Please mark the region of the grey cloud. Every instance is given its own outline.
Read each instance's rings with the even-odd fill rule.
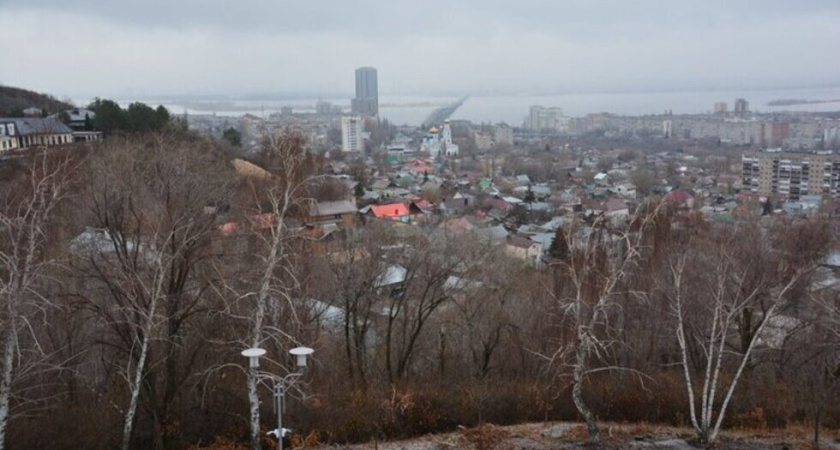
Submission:
[[[834,58],[836,42],[840,42],[840,4],[834,0],[693,1],[615,0],[426,1],[322,0],[293,1],[147,0],[143,2],[106,0],[0,0],[0,28],[5,30],[0,50],[6,59],[0,82],[47,90],[58,95],[78,93],[108,95],[128,88],[144,92],[268,92],[351,93],[353,68],[364,64],[379,67],[382,92],[572,91],[795,86],[833,83],[840,74],[840,61]]]
[[[357,35],[382,37],[419,33],[457,33],[461,30],[474,31],[482,28],[488,31],[498,28],[563,33],[568,30],[596,35],[606,30],[648,27],[701,27],[728,24],[733,26],[772,18],[811,13],[838,15],[839,4],[834,0],[809,0],[792,2],[788,0],[735,1],[591,0],[452,1],[438,0],[409,1],[356,0],[352,1],[322,0],[291,1],[287,0],[156,0],[134,1],[94,0],[6,0],[5,7],[11,9],[38,9],[46,12],[57,11],[96,16],[131,26],[166,27],[181,29],[209,27],[214,29],[239,31],[264,30],[286,33],[349,32]]]

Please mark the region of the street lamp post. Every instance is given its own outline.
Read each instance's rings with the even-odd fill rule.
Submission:
[[[266,354],[266,350],[259,348],[252,348],[241,351],[241,355],[249,359],[249,369],[255,372],[256,378],[273,382],[272,389],[275,399],[275,406],[277,414],[277,429],[269,432],[268,434],[276,434],[279,450],[283,450],[283,438],[288,430],[283,428],[282,417],[285,407],[285,393],[298,379],[303,373],[307,366],[307,358],[314,353],[313,349],[306,347],[298,347],[290,350],[290,354],[294,356],[296,361],[297,372],[290,373],[283,377],[264,372],[260,373],[256,371],[259,366],[259,358]]]

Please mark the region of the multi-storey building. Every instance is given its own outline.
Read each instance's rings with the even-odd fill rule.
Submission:
[[[663,138],[670,139],[672,136],[672,132],[673,124],[671,120],[665,120],[662,123]]]
[[[823,141],[825,146],[829,148],[835,148],[840,147],[840,126],[834,126],[832,127],[825,127],[823,134]]]
[[[564,124],[564,119],[562,109],[558,107],[553,107],[531,106],[529,110],[529,116],[525,118],[524,128],[536,131],[544,130],[561,131]]]
[[[495,142],[491,134],[487,132],[477,131],[473,131],[472,135],[476,146],[478,150],[483,151],[489,150],[495,146]]]
[[[374,116],[378,115],[378,85],[377,70],[372,67],[362,67],[355,70],[355,98],[351,101],[352,112],[353,114],[365,116]]]
[[[784,122],[773,121],[771,122],[762,122],[758,124],[757,141],[761,147],[770,147],[779,148],[783,146],[785,140],[789,138],[791,134],[791,130],[790,123]]]
[[[734,114],[737,116],[744,116],[748,114],[749,108],[749,104],[747,100],[742,98],[736,98],[734,104]]]
[[[496,145],[503,144],[512,146],[514,143],[514,137],[513,128],[505,124],[500,124],[494,128],[494,137]]]
[[[727,104],[728,103],[720,101],[722,102],[716,102],[714,105],[714,114],[719,115],[725,115],[727,112]]]
[[[316,104],[316,114],[321,115],[336,115],[341,114],[341,107],[337,106],[332,103],[327,101],[319,100]]]
[[[796,200],[805,195],[825,195],[833,197],[840,197],[840,155],[830,154],[807,153],[759,152],[752,152],[742,155],[742,168],[743,186],[751,191],[767,196],[777,196],[792,200]]]
[[[358,116],[344,116],[341,121],[342,139],[342,151],[347,152],[361,152],[364,147],[364,119]]]

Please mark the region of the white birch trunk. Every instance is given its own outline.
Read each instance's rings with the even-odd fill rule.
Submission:
[[[572,393],[573,401],[578,411],[583,417],[586,423],[590,442],[599,442],[599,430],[596,419],[592,411],[588,407],[583,399],[582,394],[583,385],[587,364],[588,344],[585,340],[586,336],[579,336],[579,340],[576,352],[576,360],[573,373],[573,386]]]
[[[283,161],[280,176],[283,184],[270,191],[268,196],[272,206],[272,213],[276,222],[272,230],[269,253],[265,259],[265,266],[257,295],[257,302],[251,324],[250,347],[260,347],[264,340],[263,331],[266,316],[272,308],[275,313],[274,320],[279,323],[278,308],[270,303],[275,273],[284,260],[284,240],[289,237],[285,222],[289,210],[297,201],[298,190],[306,181],[292,184],[301,169],[305,155],[302,148],[295,147],[294,139],[288,142],[280,140],[278,136],[268,132],[268,143]],[[249,368],[247,379],[248,396],[250,407],[250,422],[251,450],[257,450],[261,448],[259,399],[258,394],[258,377],[257,368]]]
[[[719,432],[730,401],[745,367],[750,358],[751,354],[767,321],[774,316],[778,303],[774,303],[767,312],[752,338],[746,352],[743,356],[739,367],[731,382],[725,398],[721,406],[717,421],[710,437],[711,442],[715,440]]]
[[[251,450],[261,450],[260,429],[260,422],[259,399],[257,390],[258,386],[257,373],[257,368],[249,368],[247,379],[248,395],[250,406],[250,446]]]
[[[277,222],[272,232],[271,247],[266,262],[265,270],[262,277],[252,324],[251,339],[251,347],[260,347],[262,340],[263,322],[268,309],[268,304],[271,291],[271,283],[280,258],[280,254],[285,225],[284,222],[286,207],[275,204],[274,214]],[[257,368],[249,368],[247,379],[247,385],[250,410],[250,450],[261,450],[260,418]],[[287,195],[283,205],[288,204],[288,193]]]
[[[767,322],[775,316],[783,301],[785,295],[798,280],[800,276],[795,276],[776,294],[739,361],[737,369],[729,384],[721,382],[728,332],[735,322],[735,318],[748,304],[757,290],[742,300],[728,302],[724,288],[720,286],[716,296],[709,334],[703,345],[703,349],[706,359],[706,365],[704,370],[703,389],[700,399],[701,411],[699,421],[695,412],[696,404],[685,331],[685,321],[681,292],[681,278],[683,267],[672,267],[676,290],[675,311],[677,318],[677,339],[681,354],[681,363],[683,367],[685,385],[689,401],[691,421],[698,438],[703,443],[712,444],[718,436],[734,393]],[[715,399],[719,390],[725,390],[725,395],[719,407],[715,409]]]
[[[3,369],[2,378],[0,378],[0,450],[5,449],[5,438],[9,415],[11,389],[11,385],[13,370],[15,342],[15,335],[13,327],[9,323],[9,328],[6,333],[3,355]]]
[[[680,350],[681,358],[681,363],[684,375],[685,386],[689,402],[690,414],[691,423],[695,431],[700,431],[700,426],[697,416],[696,409],[696,403],[694,391],[694,383],[691,376],[691,369],[689,363],[688,351],[685,330],[685,319],[684,315],[682,289],[682,275],[686,261],[683,257],[677,267],[672,266],[671,269],[675,291],[675,311],[677,318],[677,339]]]
[[[5,449],[5,438],[11,412],[10,405],[12,384],[15,368],[15,353],[18,349],[18,317],[25,313],[25,306],[40,303],[39,298],[27,298],[27,294],[32,291],[32,283],[39,278],[41,268],[50,259],[39,261],[41,247],[45,241],[44,229],[54,209],[63,197],[68,166],[66,162],[51,170],[45,157],[38,162],[34,162],[30,170],[31,181],[29,197],[17,210],[0,210],[0,230],[3,230],[3,238],[12,243],[8,251],[0,254],[0,272],[7,272],[7,278],[0,279],[0,299],[6,300],[4,306],[8,315],[8,323],[4,324],[4,340],[2,374],[0,374],[0,450]]]
[[[143,331],[144,335],[141,346],[141,353],[135,368],[134,378],[131,382],[131,396],[129,406],[125,414],[125,418],[121,448],[123,450],[129,450],[134,421],[140,392],[142,386],[143,374],[148,353],[149,344],[154,326],[154,319],[157,302],[157,295],[153,295],[146,323]]]

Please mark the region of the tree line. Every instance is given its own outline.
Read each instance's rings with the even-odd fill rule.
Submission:
[[[93,129],[109,134],[118,133],[136,133],[159,132],[174,123],[169,111],[162,105],[154,108],[141,102],[135,102],[130,104],[124,109],[116,102],[112,100],[96,98],[87,108],[96,113],[89,126]],[[184,129],[186,124],[174,124],[181,125]]]
[[[260,346],[269,352],[259,369],[280,375],[294,370],[286,351],[302,344],[316,349],[315,361],[289,399],[289,427],[313,440],[341,443],[404,437],[480,424],[549,420],[584,420],[593,442],[601,436],[601,421],[642,421],[691,427],[701,442],[714,442],[724,427],[781,427],[794,423],[812,423],[815,431],[840,426],[840,408],[832,400],[840,373],[840,305],[821,265],[835,233],[830,218],[743,217],[733,222],[711,222],[695,212],[652,197],[638,206],[628,219],[568,216],[557,232],[544,269],[526,266],[493,240],[440,228],[435,220],[416,226],[360,220],[353,226],[325,232],[311,224],[314,201],[341,198],[303,138],[291,132],[269,134],[254,162],[267,172],[237,174],[226,148],[202,138],[172,131],[118,136],[97,145],[32,154],[3,171],[0,208],[0,369],[0,448],[211,448],[222,443],[259,449],[274,418],[268,391],[238,352]]]

